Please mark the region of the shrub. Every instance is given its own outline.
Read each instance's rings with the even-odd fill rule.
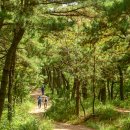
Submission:
[[[120,101],[122,100],[115,100],[112,102],[115,106],[123,108],[128,108],[126,109],[130,108],[129,103],[130,105],[130,100]]]
[[[73,101],[69,102],[71,101],[66,102],[64,99],[60,98],[61,99],[56,99],[54,100],[51,108],[47,111],[46,115],[51,118],[58,121],[64,121],[62,122],[66,121],[71,120],[73,117],[75,113],[75,107]]]
[[[105,106],[107,105],[103,106],[105,105],[102,105],[98,106],[98,107],[95,113],[97,114],[95,115],[98,115],[100,120],[113,120],[119,117],[120,115],[120,113],[114,110],[113,106],[109,105]]]
[[[130,130],[130,117],[128,117],[124,119],[121,121],[121,130]]]
[[[16,106],[15,111],[15,115],[13,116],[13,120],[11,124],[9,124],[9,121],[7,119],[7,111],[4,111],[3,116],[2,114],[2,119],[0,123],[0,130],[52,130],[52,126],[50,121],[46,120],[42,122],[43,121],[40,121],[32,115],[28,113],[30,107],[31,108],[32,108],[32,104],[28,102],[25,103],[21,105]]]

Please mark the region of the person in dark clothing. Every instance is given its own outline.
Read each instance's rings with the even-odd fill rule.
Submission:
[[[38,96],[38,107],[41,108],[42,99],[41,96]]]
[[[44,102],[44,109],[47,109],[48,101],[48,97],[46,95]]]
[[[44,94],[44,83],[41,88],[42,94],[43,96]]]

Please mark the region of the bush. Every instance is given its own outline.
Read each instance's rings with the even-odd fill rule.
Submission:
[[[66,102],[63,98],[58,98],[54,100],[52,104],[52,107],[47,111],[46,115],[51,118],[55,120],[64,122],[70,120],[74,117],[75,112],[75,108],[74,103],[72,100],[71,102],[69,101]]]
[[[33,119],[31,120],[30,120],[24,124],[22,124],[19,126],[19,130],[39,130],[39,122],[37,120]]]
[[[114,100],[112,103],[117,107],[123,108],[130,109],[130,105],[128,104],[130,104],[130,100],[120,101],[122,100]]]
[[[114,110],[113,106],[109,105],[105,106],[107,105],[103,106],[105,105],[99,105],[101,106],[97,106],[99,107],[97,108],[95,113],[97,113],[95,114],[99,116],[99,120],[113,120],[119,117],[120,115],[120,113]]]
[[[130,117],[129,117],[127,118],[126,118],[122,120],[121,121],[121,130],[130,130]]]
[[[40,121],[32,115],[28,113],[29,109],[32,108],[32,104],[28,102],[25,103],[21,105],[16,106],[15,111],[15,115],[13,116],[13,120],[11,124],[9,124],[9,121],[7,119],[7,111],[4,111],[3,116],[2,114],[2,119],[0,123],[0,130],[52,130],[52,126],[50,121],[46,120],[45,119],[42,123],[42,120]]]

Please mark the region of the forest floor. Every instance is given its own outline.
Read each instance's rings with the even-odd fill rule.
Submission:
[[[38,108],[37,103],[37,98],[40,94],[41,96],[41,90],[39,89],[36,90],[31,93],[32,98],[35,100],[35,104],[36,104],[34,108],[33,107],[31,111],[28,112],[37,116],[42,116],[44,112],[46,112],[49,107],[51,107],[51,102],[48,103],[48,106],[46,110],[45,111],[43,103],[41,108]],[[54,125],[54,129],[52,130],[93,130],[93,129],[85,127],[84,125],[73,125],[66,123],[59,122],[55,122]]]

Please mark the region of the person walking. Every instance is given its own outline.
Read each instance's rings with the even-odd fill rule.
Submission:
[[[48,97],[46,95],[44,102],[44,109],[47,109],[48,101]]]
[[[42,99],[41,96],[38,96],[38,108],[41,108]]]
[[[44,83],[41,88],[42,95],[44,95]]]

